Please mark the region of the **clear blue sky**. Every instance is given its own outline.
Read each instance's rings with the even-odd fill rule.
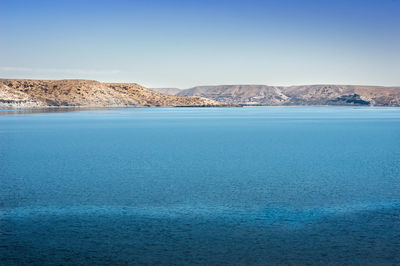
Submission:
[[[267,1],[237,0],[135,1],[111,0],[107,1],[61,0],[0,0],[0,77],[7,78],[61,79],[68,78],[94,79],[102,81],[135,82],[148,87],[173,87],[186,88],[197,85],[226,84],[254,84],[287,85],[324,83],[345,84],[400,85],[400,0],[273,0]]]

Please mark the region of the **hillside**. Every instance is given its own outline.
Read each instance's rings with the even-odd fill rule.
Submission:
[[[227,106],[232,104],[223,103],[212,100],[199,97],[191,97],[175,96],[158,93],[134,83],[102,83],[97,81],[85,80],[33,80],[11,79],[0,79],[0,106],[7,107],[30,107],[53,106]]]
[[[259,85],[223,85],[219,86],[200,86],[189,89],[183,90],[176,95],[182,96],[198,96],[220,101],[238,104],[253,105],[348,105],[385,106],[400,106],[400,87],[365,86],[343,85],[316,85],[294,86],[287,87]]]

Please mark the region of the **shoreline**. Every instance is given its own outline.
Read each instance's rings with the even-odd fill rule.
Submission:
[[[235,104],[230,105],[173,105],[175,106],[167,105],[81,105],[71,106],[73,105],[65,106],[50,106],[52,105],[44,106],[0,106],[0,111],[15,110],[29,110],[52,109],[103,109],[126,108],[220,108],[255,107],[338,107],[377,108],[399,108],[400,106],[394,105],[257,105]]]

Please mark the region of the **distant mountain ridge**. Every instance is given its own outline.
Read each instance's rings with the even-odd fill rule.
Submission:
[[[195,96],[191,97],[166,95],[150,90],[135,83],[106,83],[90,80],[36,80],[14,79],[0,79],[0,107],[21,107],[25,108],[49,106],[231,106],[233,105]]]
[[[369,106],[400,106],[400,87],[367,86],[349,85],[313,85],[291,86],[241,85],[199,86],[184,90],[180,90],[176,88],[164,88],[148,89],[134,83],[106,83],[90,80],[35,80],[13,79],[0,79],[0,107],[32,107],[55,106],[221,106],[244,105],[268,105],[272,106],[287,105],[346,105]]]
[[[348,105],[371,106],[400,106],[400,87],[367,86],[349,85],[313,85],[291,86],[286,87],[282,86],[252,85],[230,85],[208,86],[199,86],[181,91],[175,95],[184,96],[198,96],[220,101],[237,104],[248,105],[269,105],[273,106],[284,105]]]
[[[165,94],[171,95],[175,95],[179,93],[181,90],[177,88],[149,88],[150,90]]]

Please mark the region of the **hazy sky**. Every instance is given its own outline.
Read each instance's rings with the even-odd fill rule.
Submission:
[[[253,84],[286,85],[327,83],[344,84],[400,85],[400,0],[283,0],[259,1],[255,0],[155,1],[148,0],[138,1],[111,0],[107,1],[42,0],[0,0],[0,77],[7,78],[61,79],[68,78],[93,79],[101,81],[134,82],[150,87],[171,87],[186,88],[197,85],[226,84]]]

